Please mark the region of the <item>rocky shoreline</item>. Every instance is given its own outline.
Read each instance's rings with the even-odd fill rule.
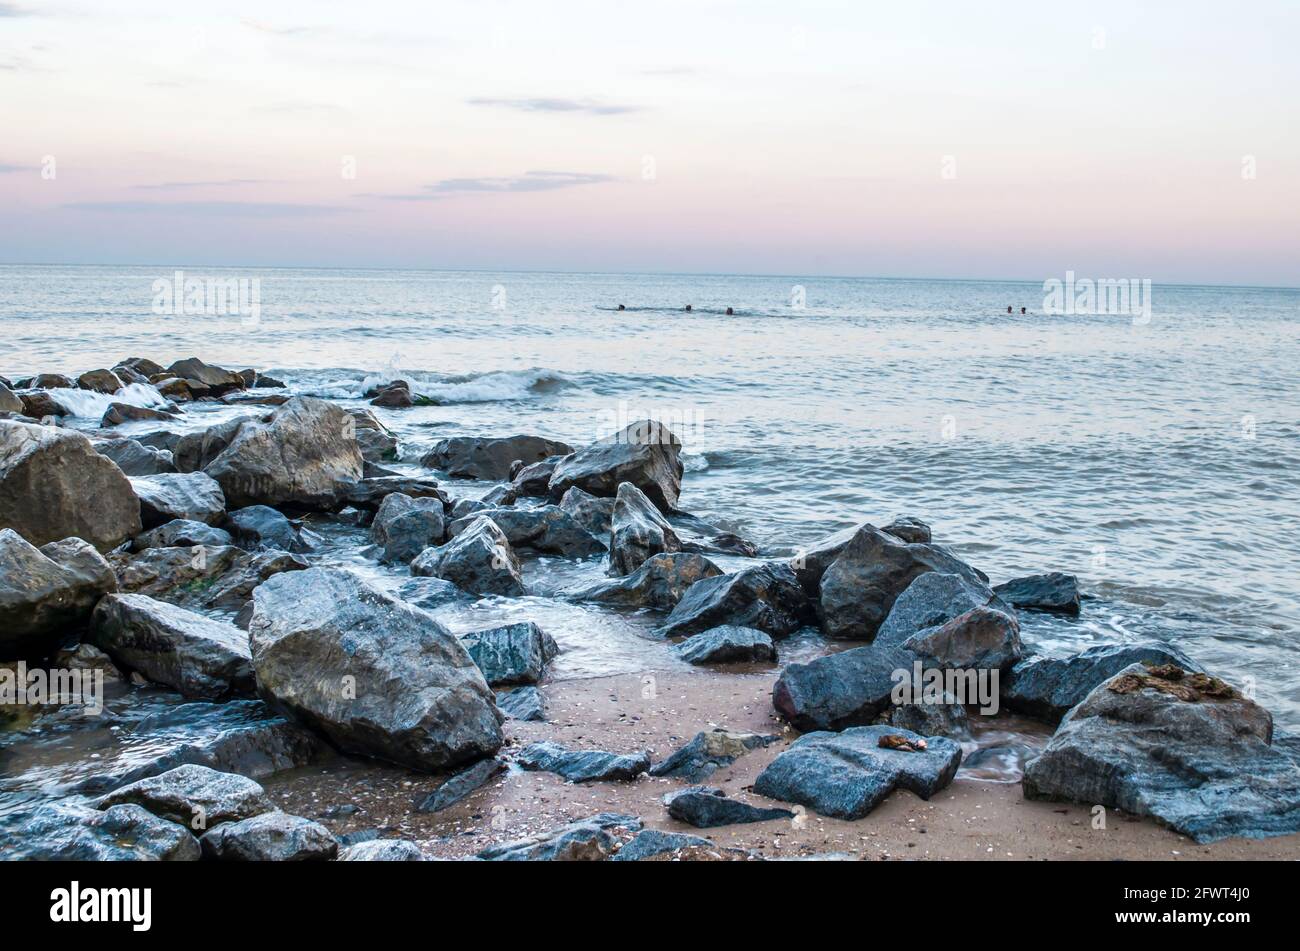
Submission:
[[[92,719],[61,702],[0,704],[0,776],[39,763],[50,737],[109,749],[50,780],[0,792],[0,839],[6,859],[753,859],[777,857],[782,839],[803,852],[879,857],[859,842],[817,840],[827,820],[864,840],[877,835],[881,811],[964,793],[958,770],[971,768],[972,739],[1010,712],[1038,721],[1045,740],[1025,764],[1015,803],[1072,803],[1051,815],[1084,814],[1091,830],[1143,816],[1198,844],[1300,833],[1300,743],[1248,696],[1167,643],[1125,641],[1062,657],[1037,654],[1020,636],[1025,612],[1085,612],[1075,579],[1055,572],[993,584],[912,516],[843,530],[802,551],[777,555],[682,510],[681,442],[662,424],[645,420],[578,448],[539,434],[445,438],[410,468],[393,464],[399,441],[371,410],[288,393],[278,380],[186,359],[167,366],[133,357],[74,379],[48,373],[0,384],[0,651],[9,680],[95,673],[115,697],[147,697]],[[607,710],[555,712],[584,688],[546,676],[562,645],[531,619],[453,635],[436,613],[485,598],[528,603],[535,566],[545,559],[601,569],[557,595],[567,602],[646,617],[672,657],[701,671],[679,693],[704,712],[666,711],[663,692],[682,677],[647,669],[636,711],[612,729]],[[407,576],[387,591],[326,558],[324,533],[336,526],[366,534],[356,556]],[[111,398],[96,429],[71,429],[60,393],[79,389]],[[398,382],[370,393],[372,405],[394,412],[428,402]],[[397,801],[350,803],[356,775],[408,791]],[[819,656],[790,663],[784,649],[794,634],[815,638]],[[200,427],[188,418],[217,403],[248,413]],[[491,483],[480,495],[452,495],[446,479]],[[537,795],[533,815],[521,814],[517,790],[526,783]],[[728,683],[755,694],[729,716]],[[382,826],[357,827],[368,813],[382,814]]]

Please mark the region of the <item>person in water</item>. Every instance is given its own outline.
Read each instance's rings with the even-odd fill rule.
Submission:
[[[1027,313],[1026,307],[1022,306],[1020,311],[1022,315],[1026,315]]]
[[[693,308],[691,304],[687,304],[685,307],[685,311],[690,312],[691,312]]]
[[[733,315],[733,308],[731,307],[727,307],[725,311],[726,315]]]
[[[624,304],[619,303],[617,310],[619,311],[623,311],[626,309]]]
[[[1008,305],[1007,310],[1008,315],[1009,314],[1013,314],[1013,310],[1012,306]]]

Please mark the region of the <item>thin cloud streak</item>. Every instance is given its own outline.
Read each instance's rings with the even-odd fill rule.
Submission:
[[[394,201],[433,201],[466,194],[488,194],[540,192],[615,181],[614,177],[606,174],[537,170],[511,177],[477,177],[445,179],[425,186],[423,192],[411,194],[369,194],[362,196]]]
[[[578,113],[592,115],[621,115],[643,111],[642,107],[618,104],[607,104],[594,100],[551,97],[519,98],[495,98],[477,97],[465,100],[468,105],[506,108],[531,113]]]
[[[302,218],[311,218],[353,213],[357,210],[340,206],[265,202],[202,201],[183,202],[147,201],[104,201],[100,202],[79,202],[66,204],[60,207],[68,210],[107,213],[177,215],[205,217]]]
[[[137,190],[164,190],[183,189],[203,187],[225,187],[246,185],[275,184],[277,180],[232,178],[223,180],[191,181],[176,181],[148,184],[139,184],[131,187]]]

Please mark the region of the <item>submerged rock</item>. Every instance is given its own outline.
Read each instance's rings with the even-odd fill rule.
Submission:
[[[275,810],[262,787],[254,781],[236,774],[221,772],[196,764],[187,764],[154,776],[140,780],[117,789],[98,800],[95,804],[100,810],[127,803],[140,805],[155,815],[194,830],[204,830],[224,822],[237,821]]]
[[[777,637],[789,635],[802,626],[810,613],[808,601],[790,568],[782,563],[769,562],[717,577],[704,579],[693,585],[674,608],[662,627],[665,636],[690,635],[722,625],[732,625],[756,628]]]
[[[119,805],[102,812],[80,803],[65,801],[40,806],[28,813],[19,812],[0,819],[0,837],[7,842],[3,858],[13,860],[104,862],[137,861],[197,861],[200,856],[199,843],[185,828],[155,816],[136,804]]]
[[[0,653],[6,660],[37,659],[57,650],[68,637],[86,624],[96,603],[103,595],[116,589],[117,581],[108,563],[87,543],[75,538],[48,544],[38,550],[12,529],[0,529]]]
[[[334,858],[338,851],[338,842],[325,826],[308,819],[279,812],[268,812],[241,821],[224,823],[204,834],[200,840],[204,858],[224,861],[326,861]]]
[[[1272,718],[1265,710],[1218,679],[1169,665],[1151,668],[1136,663],[1094,689],[1068,713],[1042,753],[1026,765],[1022,788],[1027,798],[1072,800],[1151,817],[1200,843],[1233,836],[1257,838],[1300,832],[1300,766],[1286,751],[1272,746]]]
[[[142,523],[146,529],[155,528],[177,518],[214,524],[225,514],[225,500],[221,488],[212,478],[201,472],[187,473],[172,473],[130,478],[131,485],[140,503]]]
[[[512,478],[511,464],[520,460],[526,466],[550,457],[572,453],[573,448],[562,442],[529,435],[518,435],[510,437],[490,438],[462,436],[441,440],[420,461],[426,467],[445,471],[451,478],[499,481]]]
[[[602,813],[585,819],[576,821],[547,832],[492,846],[478,853],[478,858],[489,861],[599,861],[607,859],[617,848],[618,840],[612,832],[618,830],[639,831],[643,825],[636,816],[608,813]]]
[[[589,494],[602,497],[615,497],[619,485],[627,481],[639,489],[663,512],[677,507],[683,470],[679,456],[681,445],[676,436],[660,423],[648,420],[631,424],[621,431],[559,459],[548,482],[548,494],[557,501],[572,487],[577,486]]]
[[[424,857],[418,845],[411,840],[397,839],[376,839],[348,846],[340,850],[337,857],[338,861],[376,861],[393,862],[424,861]]]
[[[482,674],[459,642],[427,613],[383,593],[350,574],[336,569],[317,568],[275,576],[254,592],[255,608],[249,631],[259,692],[346,751],[426,770],[437,770],[494,753],[501,745],[500,715]]]
[[[545,722],[545,709],[542,694],[536,686],[522,686],[497,693],[496,700],[498,707],[509,718],[523,721],[538,722]]]
[[[35,546],[72,537],[81,538],[104,553],[141,532],[140,505],[128,479],[114,463],[96,452],[88,439],[82,434],[53,427],[0,421],[0,529],[11,528]]]
[[[1076,577],[1057,572],[1018,578],[997,586],[993,590],[1004,600],[1021,609],[1076,615],[1080,613],[1080,599]]]
[[[438,497],[415,499],[402,493],[392,493],[382,501],[371,525],[371,540],[382,549],[384,561],[407,564],[428,546],[440,544],[446,536],[447,526],[443,502]]]
[[[100,600],[91,619],[91,635],[97,645],[109,655],[120,668],[137,671],[151,681],[169,686],[188,697],[214,699],[235,695],[252,695],[254,683],[248,637],[231,623],[213,620],[185,609],[138,594],[109,594]]]
[[[898,787],[906,789],[927,800],[952,781],[963,755],[959,744],[944,737],[925,737],[891,726],[861,726],[838,733],[814,732],[803,735],[760,774],[754,785],[754,792],[777,800],[801,804],[829,817],[853,820],[865,816]],[[881,747],[882,738],[901,736],[915,751]]]
[[[646,750],[628,754],[617,754],[603,751],[569,750],[555,743],[546,741],[531,744],[521,750],[514,761],[524,769],[556,773],[571,782],[606,781],[631,781],[650,768],[650,755]]]
[[[489,517],[504,534],[513,549],[528,549],[545,554],[553,554],[569,557],[583,557],[604,551],[605,546],[558,506],[548,505],[533,509],[520,509],[505,507],[487,507],[451,522],[447,533],[454,538],[472,526],[479,517]]]
[[[721,576],[723,571],[702,555],[690,553],[658,554],[649,558],[633,573],[622,579],[603,581],[565,594],[571,600],[596,602],[632,608],[651,608],[670,612],[675,607],[690,587],[703,579]]]
[[[724,625],[694,635],[676,646],[675,650],[683,660],[696,665],[724,663],[776,661],[777,653],[770,637],[765,633],[752,628]]]
[[[502,760],[495,758],[485,758],[453,775],[432,793],[416,805],[416,812],[433,813],[445,809],[462,800],[506,771],[506,765]]]
[[[651,776],[683,778],[691,782],[700,782],[712,775],[717,769],[730,765],[743,755],[757,748],[764,747],[777,740],[778,736],[735,732],[719,728],[698,733],[686,744],[648,771]]]
[[[479,515],[472,524],[445,545],[424,550],[411,564],[412,575],[435,577],[450,581],[469,592],[482,595],[491,594],[519,597],[525,594],[520,564],[503,532],[490,518]]]
[[[190,548],[197,546],[223,547],[231,545],[233,540],[229,533],[204,522],[187,519],[174,519],[136,536],[131,543],[131,550],[138,553],[153,548],[185,547]]]
[[[554,639],[532,622],[521,622],[461,635],[461,642],[490,685],[517,684],[535,684],[541,679],[550,660],[559,654],[559,649]]]
[[[294,522],[275,509],[264,505],[252,505],[229,512],[222,523],[239,547],[252,551],[273,550],[298,553],[306,552],[309,546],[303,541],[301,531]]]
[[[663,801],[670,816],[679,821],[701,828],[793,818],[795,813],[781,808],[761,808],[727,797],[721,789],[697,786],[674,792],[665,796]]]
[[[609,574],[616,576],[626,576],[637,570],[646,560],[655,555],[681,551],[682,544],[672,527],[646,495],[629,482],[618,485],[612,517],[609,550]]]
[[[475,597],[449,581],[438,578],[416,577],[406,581],[397,589],[396,597],[424,610],[434,610],[449,604],[474,602]]]

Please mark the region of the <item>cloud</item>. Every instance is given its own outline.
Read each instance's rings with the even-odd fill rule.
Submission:
[[[579,113],[591,115],[612,115],[627,114],[641,111],[641,107],[627,105],[602,103],[594,100],[545,97],[516,99],[479,97],[466,100],[469,105],[507,108],[525,112],[540,113]]]
[[[0,163],[0,174],[15,173],[29,171],[33,171],[35,167],[18,165],[14,164]]]
[[[274,180],[232,178],[223,180],[191,181],[175,181],[152,184],[140,184],[131,187],[137,190],[166,190],[202,187],[222,187],[274,183]]]
[[[0,2],[0,18],[14,18],[32,16],[37,15],[35,11],[6,2]]]
[[[505,193],[519,193],[549,191],[584,185],[604,183],[614,181],[613,177],[606,174],[536,170],[511,177],[481,177],[445,179],[425,186],[423,192],[412,194],[374,194],[363,196],[398,201],[429,201],[438,200],[462,194]]]
[[[105,201],[101,202],[79,202],[66,204],[61,207],[69,210],[114,213],[180,215],[200,217],[311,218],[354,212],[354,209],[339,206],[266,202],[208,201],[175,202],[157,201]]]

